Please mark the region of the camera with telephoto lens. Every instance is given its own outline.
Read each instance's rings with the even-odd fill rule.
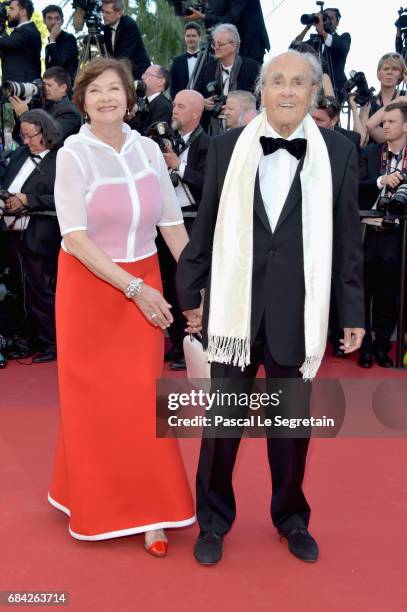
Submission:
[[[0,189],[0,219],[3,215],[5,210],[5,203],[7,199],[13,195],[14,194],[12,194],[6,190]]]
[[[399,171],[403,178],[402,181],[396,189],[391,189],[387,187],[383,196],[380,197],[377,203],[377,210],[384,213],[382,224],[384,228],[392,228],[395,226],[396,220],[399,216],[407,215],[407,171]]]
[[[88,30],[95,32],[101,36],[103,29],[102,4],[101,0],[72,0],[72,7],[74,11],[74,26],[77,31],[82,29],[85,22]]]
[[[4,81],[1,86],[1,92],[5,101],[11,96],[16,96],[27,102],[34,100],[42,100],[44,93],[43,84],[41,79],[36,79],[32,82]]]
[[[320,7],[320,12],[323,16],[323,22],[324,30],[328,33],[332,34],[334,28],[330,18],[327,14],[323,12],[323,9],[325,2],[319,1],[315,3]],[[314,13],[309,14],[302,14],[300,20],[303,25],[317,25],[319,21],[318,15]]]
[[[202,13],[205,13],[207,6],[207,2],[203,1],[204,2],[191,2],[187,0],[186,1],[182,0],[170,0],[174,8],[174,12],[175,16],[180,16],[182,17],[191,15],[192,13],[191,9],[198,11]]]
[[[157,143],[163,153],[167,151],[167,147],[173,148],[174,152],[178,154],[179,147],[182,141],[179,135],[175,131],[171,129],[167,122],[155,122],[148,128],[147,136]]]
[[[6,30],[7,26],[8,16],[7,7],[11,5],[11,0],[6,0],[0,4],[0,34],[4,32]]]
[[[363,72],[351,70],[350,74],[350,78],[343,84],[343,89],[348,97],[352,91],[352,90],[356,88],[356,92],[355,99],[356,103],[363,106],[372,99],[374,90],[374,88],[369,88],[366,78],[365,74]]]
[[[146,83],[142,80],[135,80],[134,82],[136,93],[136,112],[141,113],[149,113],[149,105],[148,100],[146,96]]]
[[[206,84],[206,89],[209,95],[214,97],[214,105],[211,111],[212,116],[216,118],[221,114],[223,106],[226,104],[227,95],[226,97],[222,92],[221,86],[219,81],[212,81]]]
[[[407,10],[402,7],[399,8],[398,14],[399,16],[394,25],[399,29],[403,31],[407,30]]]

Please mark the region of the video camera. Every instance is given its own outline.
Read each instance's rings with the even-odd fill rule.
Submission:
[[[171,129],[167,122],[155,122],[150,126],[146,135],[150,138],[157,143],[163,153],[167,151],[167,147],[172,148],[177,154],[183,141],[178,133]]]
[[[384,228],[392,228],[395,226],[396,220],[399,216],[407,215],[407,171],[403,171],[399,173],[402,175],[403,179],[402,183],[394,190],[387,188],[384,193],[384,195],[380,197],[377,203],[377,210],[384,213],[382,224]]]
[[[356,103],[363,106],[373,98],[374,87],[369,88],[365,74],[363,72],[351,70],[350,74],[350,78],[343,84],[343,89],[348,97],[351,94],[352,90],[356,88],[356,92],[355,99]]]
[[[74,11],[73,22],[75,30],[78,32],[82,30],[85,23],[89,31],[95,32],[100,35],[101,35],[103,29],[102,6],[101,0],[72,0],[72,7]]]
[[[317,1],[316,3],[320,8],[320,12],[323,16],[323,22],[324,30],[328,33],[332,34],[334,29],[330,18],[327,14],[323,12],[324,10],[324,6],[325,2]],[[318,24],[319,20],[318,16],[314,13],[309,14],[303,14],[300,19],[301,23],[304,25],[314,25]]]
[[[7,8],[11,4],[11,0],[6,0],[0,4],[0,34],[4,32],[6,30],[7,26],[8,15]]]
[[[4,100],[7,101],[10,96],[16,96],[28,103],[34,100],[41,100],[44,96],[44,87],[41,79],[36,79],[31,82],[4,81],[1,86],[1,92]]]
[[[221,114],[223,106],[225,105],[227,97],[222,92],[221,86],[219,81],[212,81],[206,84],[206,89],[209,95],[215,97],[214,105],[211,111],[212,116],[216,118]]]
[[[170,0],[170,1],[174,8],[174,12],[175,16],[187,16],[192,14],[191,9],[198,11],[202,13],[205,13],[207,6],[207,1],[198,2],[194,3],[187,0],[186,1],[182,0]]]
[[[394,25],[403,32],[407,30],[407,9],[400,7],[399,11],[398,9],[398,14],[399,16]]]

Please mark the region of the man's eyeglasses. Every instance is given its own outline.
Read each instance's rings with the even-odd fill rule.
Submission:
[[[317,100],[317,107],[321,109],[326,109],[333,108],[336,113],[340,113],[340,108],[338,103],[336,99],[331,99],[323,96]]]
[[[149,77],[147,76],[153,77],[159,79],[163,78],[162,76],[156,75],[152,73],[145,72],[143,75],[145,77]]]
[[[219,43],[215,42],[211,43],[211,47],[214,49],[217,49],[229,44],[233,44],[235,42],[233,41],[229,41],[224,43]]]
[[[23,141],[27,140],[31,141],[34,138],[42,133],[41,131],[38,132],[32,135],[27,135],[20,132],[20,136]]]

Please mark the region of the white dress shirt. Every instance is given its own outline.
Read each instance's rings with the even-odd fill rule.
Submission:
[[[272,154],[261,157],[259,165],[259,173],[260,189],[264,205],[271,229],[274,231],[289,191],[298,166],[299,161],[285,149],[280,149]],[[302,124],[286,139],[304,138],[304,130]],[[276,138],[284,138],[267,123],[266,126],[266,136]]]
[[[28,178],[36,168],[36,164],[29,156],[22,166],[7,190],[10,194],[21,193],[21,189]],[[28,216],[20,217],[15,221],[15,217],[4,217],[5,222],[8,227],[16,221],[11,229],[18,231],[21,231],[27,229],[30,217]],[[46,150],[36,155],[43,159],[50,151]]]
[[[193,197],[187,185],[179,181],[177,186],[175,190],[179,205],[182,208],[189,206],[195,202]],[[189,146],[178,156],[181,162],[177,172],[181,179],[183,178],[187,164],[189,151]],[[187,143],[192,133],[190,132],[183,135],[182,136],[184,143]]]
[[[222,64],[221,65],[221,70],[223,86],[223,95],[227,96],[229,92],[230,84],[230,78],[233,65],[226,67]]]
[[[188,72],[189,78],[190,79],[191,77],[197,61],[199,59],[196,57],[187,57]]]

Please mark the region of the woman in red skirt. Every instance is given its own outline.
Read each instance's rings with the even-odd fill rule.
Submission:
[[[59,263],[56,304],[58,359],[61,410],[61,424],[49,500],[52,505],[70,515],[70,535],[81,540],[100,540],[144,532],[146,550],[157,556],[164,556],[168,550],[164,528],[191,525],[195,519],[192,499],[177,442],[173,439],[157,439],[155,433],[155,381],[161,375],[163,356],[163,330],[173,322],[169,305],[163,298],[155,244],[157,225],[176,260],[188,240],[181,214],[162,154],[155,142],[141,136],[123,123],[123,119],[136,102],[132,78],[126,64],[113,59],[99,58],[87,64],[75,81],[74,100],[87,121],[78,134],[67,139],[58,154],[55,202],[63,240]]]

